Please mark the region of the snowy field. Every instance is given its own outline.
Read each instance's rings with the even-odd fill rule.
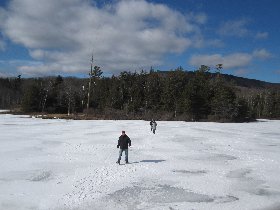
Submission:
[[[102,121],[46,120],[21,116],[0,114],[0,210],[39,210],[52,209],[56,210],[105,209],[150,209],[155,210],[200,209],[237,209],[276,210],[280,208],[280,121],[260,120],[254,123],[232,124],[158,121],[158,128],[155,135],[150,132],[149,121]],[[132,139],[132,146],[129,151],[129,158],[130,164],[124,164],[124,156],[119,166],[115,163],[118,157],[117,140],[122,130],[126,130],[127,135]]]

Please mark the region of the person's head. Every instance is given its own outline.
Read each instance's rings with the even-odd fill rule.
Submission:
[[[122,131],[122,135],[125,135],[125,131]]]

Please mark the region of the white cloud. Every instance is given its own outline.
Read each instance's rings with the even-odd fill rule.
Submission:
[[[3,25],[5,18],[6,20],[7,15],[5,10],[0,7],[0,30]],[[2,37],[1,33],[1,29],[0,31],[0,51],[4,51],[6,47],[6,44]]]
[[[193,55],[189,61],[190,64],[194,66],[206,65],[211,67],[215,67],[218,64],[223,64],[223,68],[226,69],[237,68],[247,66],[251,61],[253,57],[252,56],[252,55],[245,53],[236,53],[225,56],[221,55],[222,54],[204,55]]]
[[[243,76],[248,74],[249,72],[250,74],[250,71],[246,69],[237,69],[234,73],[238,76]]]
[[[275,70],[275,72],[274,70],[275,74],[279,74],[280,76],[280,70]]]
[[[193,45],[193,37],[200,33],[199,25],[205,22],[207,18],[204,14],[193,15],[193,18],[189,18],[178,12],[162,4],[149,3],[145,0],[129,0],[113,1],[112,4],[101,7],[97,7],[88,0],[12,0],[6,10],[0,13],[4,20],[0,26],[6,37],[18,44],[22,45],[28,49],[31,57],[43,63],[37,66],[24,65],[18,69],[24,73],[49,72],[63,71],[61,72],[87,72],[92,51],[94,54],[95,65],[101,66],[103,70],[114,71],[138,69],[158,65],[162,63],[162,57],[167,53],[181,53]]]
[[[195,18],[197,22],[197,23],[204,24],[206,23],[208,18],[207,17],[204,13],[200,13],[201,14],[197,14],[195,17]]]
[[[21,71],[21,68],[25,66],[28,67],[33,67],[42,65],[42,62],[38,61],[23,60],[19,60],[15,59],[13,60],[0,60],[0,69],[1,75],[5,75],[7,77],[12,77],[23,73],[23,71]],[[43,72],[41,73],[37,71],[35,71],[36,73],[29,74],[27,75],[33,76],[39,75],[44,76],[50,75]],[[26,77],[27,74],[25,74]]]
[[[6,46],[6,43],[2,40],[0,38],[0,51],[4,51]]]
[[[35,59],[43,59],[45,57],[46,51],[39,49],[35,49],[37,50],[30,50],[29,52],[30,56],[34,58]]]
[[[271,53],[269,52],[265,49],[257,49],[259,50],[255,50],[251,53],[234,53],[227,55],[218,54],[206,55],[195,55],[190,58],[189,63],[190,64],[194,66],[198,67],[202,65],[206,65],[212,67],[212,68],[216,66],[218,64],[223,64],[223,68],[226,69],[234,69],[239,73],[244,73],[244,67],[248,67],[254,60],[255,59],[260,59],[264,60],[272,57]]]
[[[268,36],[268,32],[258,32],[255,36],[256,39],[266,39]]]
[[[3,25],[4,21],[7,17],[7,13],[5,9],[4,11],[4,9],[0,7],[0,29],[2,25]]]
[[[272,57],[271,53],[269,52],[265,49],[258,49],[260,50],[256,50],[253,52],[253,56],[257,58],[263,59],[264,60]]]
[[[10,74],[6,72],[1,72],[0,70],[0,78],[4,78],[11,77],[11,75]]]
[[[225,45],[223,41],[218,39],[206,40],[204,38],[205,42],[205,46],[213,47],[218,48],[224,47]]]
[[[249,25],[252,21],[252,20],[244,18],[236,20],[230,20],[225,22],[221,24],[217,32],[218,32],[219,35],[225,36],[240,37],[238,38],[248,37],[255,38],[253,39],[260,40],[267,39],[269,35],[269,33],[267,32],[255,32],[254,30],[250,29],[250,25]]]
[[[218,31],[219,34],[221,35],[228,36],[232,36],[243,37],[249,35],[250,33],[249,29],[247,27],[249,20],[245,19],[239,19],[241,20],[228,21],[222,24]]]
[[[207,22],[208,18],[206,14],[204,13],[197,13],[197,14],[192,12],[188,14],[187,17],[188,19],[193,21],[199,24],[205,24]]]

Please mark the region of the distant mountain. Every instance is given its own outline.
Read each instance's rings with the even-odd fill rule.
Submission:
[[[280,83],[272,83],[258,80],[254,79],[245,78],[227,74],[220,74],[220,76],[226,80],[226,81],[231,83],[235,86],[243,87],[247,88],[262,89],[271,88],[275,88],[280,89]],[[158,71],[156,72],[162,76],[167,76],[169,71]],[[194,76],[195,72],[191,71],[186,71],[186,73],[190,78]],[[214,78],[217,77],[217,73],[209,73],[211,72],[207,73],[211,75],[210,77]]]
[[[226,74],[222,74],[222,76],[227,80],[225,81],[231,82],[235,85],[238,86],[250,88],[264,89],[267,88],[279,88],[280,90],[280,83],[271,83],[254,79],[250,79],[242,77],[235,76]]]

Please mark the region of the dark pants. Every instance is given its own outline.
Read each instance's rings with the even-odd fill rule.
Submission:
[[[125,161],[128,162],[128,149],[121,149],[119,150],[119,154],[118,163],[121,159],[121,157],[124,150],[125,152]]]

